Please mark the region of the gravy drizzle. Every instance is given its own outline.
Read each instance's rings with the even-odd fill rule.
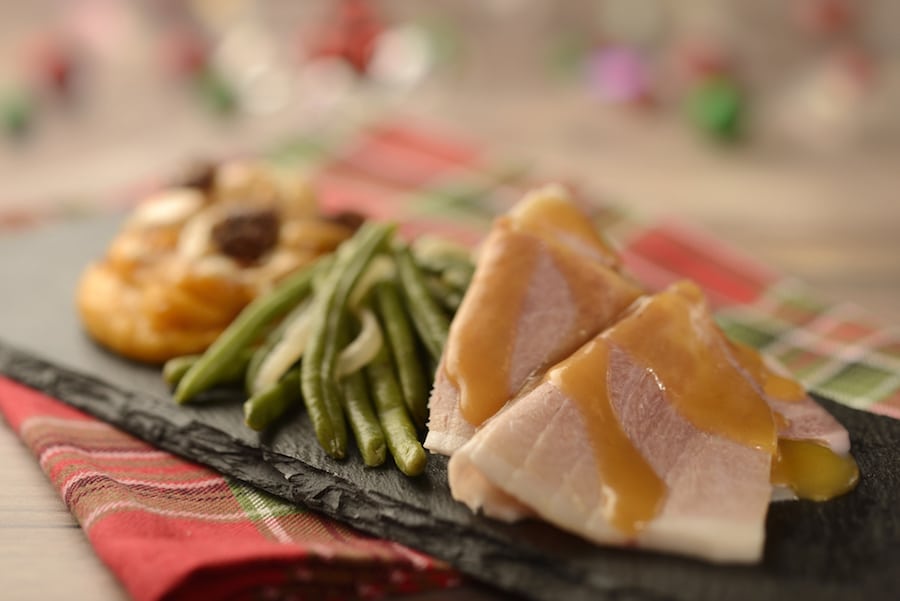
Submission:
[[[604,489],[602,511],[609,522],[626,534],[635,534],[656,515],[666,495],[666,486],[636,448],[621,427],[609,397],[607,382],[609,362],[609,343],[601,337],[597,337],[547,373],[546,378],[577,403],[585,419]]]
[[[518,321],[539,250],[532,241],[521,236],[509,235],[502,231],[509,223],[501,222],[494,234],[494,243],[504,256],[502,269],[495,269],[492,274],[495,279],[490,286],[472,286],[463,308],[467,312],[454,325],[446,347],[445,369],[448,377],[460,392],[460,410],[464,418],[473,425],[479,425],[500,410],[510,397],[509,384],[510,363]]]
[[[599,271],[615,273],[608,267],[617,263],[617,256],[599,234],[590,219],[565,198],[564,191],[550,188],[536,193],[509,215],[497,219],[492,234],[491,286],[473,286],[453,325],[447,344],[444,368],[449,379],[460,391],[460,412],[469,423],[478,426],[501,409],[518,390],[510,390],[511,359],[516,339],[518,322],[535,267],[541,253],[549,253],[566,282],[575,303],[575,323],[570,326],[578,334],[579,344],[591,336],[599,307],[591,305],[597,296],[588,292],[600,276]],[[613,313],[624,309],[641,291],[623,281],[624,289],[611,296],[603,310]],[[576,349],[566,349],[566,356]]]
[[[777,452],[772,458],[771,484],[788,486],[799,498],[816,501],[824,501],[841,495],[853,489],[858,481],[859,475],[858,467],[852,456],[843,456],[835,454],[831,449],[814,441],[780,439]]]
[[[629,318],[621,321],[605,334],[640,364],[653,371],[669,400],[684,417],[701,430],[720,435],[738,443],[774,454],[777,446],[777,435],[772,411],[754,387],[732,363],[723,340],[714,324],[704,322],[709,319],[705,309],[702,293],[696,285],[685,281],[676,284],[655,296]]]
[[[736,361],[761,388],[766,395],[777,400],[788,402],[795,402],[802,401],[806,396],[806,391],[799,383],[778,373],[768,366],[763,358],[756,349],[742,343],[731,340],[729,343]]]

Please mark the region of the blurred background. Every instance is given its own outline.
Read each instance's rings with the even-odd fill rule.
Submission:
[[[18,227],[38,215],[82,214],[123,203],[143,181],[176,171],[189,159],[255,152],[306,131],[349,130],[388,114],[433,123],[485,143],[492,152],[530,162],[538,171],[584,183],[602,200],[651,217],[671,215],[708,230],[779,269],[800,276],[834,299],[858,301],[883,320],[900,323],[900,3],[890,0],[596,0],[544,2],[533,0],[432,1],[427,3],[395,0],[35,0],[0,3],[0,232]]]

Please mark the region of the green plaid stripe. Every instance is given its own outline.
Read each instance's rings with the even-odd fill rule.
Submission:
[[[896,402],[900,389],[900,336],[896,331],[883,328],[869,321],[859,309],[849,304],[830,304],[816,297],[814,292],[795,280],[785,279],[770,288],[760,300],[752,305],[731,307],[720,311],[718,317],[727,333],[737,339],[757,347],[780,361],[811,390],[855,408],[880,411],[900,417]]]
[[[292,505],[279,498],[242,483],[231,478],[225,478],[230,491],[244,512],[247,519],[252,522],[261,534],[269,540],[285,542],[283,535],[279,536],[284,530],[280,523],[284,517],[302,515],[308,513],[299,505]]]

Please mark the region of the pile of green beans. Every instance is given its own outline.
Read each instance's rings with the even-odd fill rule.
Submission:
[[[417,256],[415,249],[397,239],[393,224],[367,222],[332,254],[290,276],[272,291],[251,302],[203,354],[173,358],[163,368],[163,378],[173,389],[176,403],[201,403],[207,398],[222,398],[207,392],[218,388],[243,387],[247,396],[243,406],[246,426],[258,431],[266,430],[302,404],[323,450],[336,460],[347,457],[350,431],[365,465],[373,467],[384,464],[389,453],[402,473],[412,476],[424,471],[427,456],[420,442],[427,418],[427,400],[434,373],[447,337],[450,322],[468,286],[474,268],[467,254],[458,250],[445,256]],[[274,384],[257,391],[255,384],[261,366],[278,343],[292,317],[300,311],[310,311],[310,327],[301,358]],[[362,308],[374,312],[384,341],[372,359],[352,373],[338,374],[338,358],[360,326],[357,316]],[[373,260],[378,256],[388,257],[395,268],[372,286],[356,307],[351,305],[367,286],[352,294]]]

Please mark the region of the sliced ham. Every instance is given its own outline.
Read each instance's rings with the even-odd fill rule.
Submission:
[[[850,449],[845,430],[778,368],[765,363],[754,350],[730,343],[715,323],[697,286],[683,281],[656,295],[639,299],[621,319],[548,371],[542,382],[492,417],[451,457],[448,468],[451,494],[475,511],[510,521],[533,514],[599,544],[632,546],[693,556],[716,562],[756,562],[762,557],[767,507],[773,492],[773,459],[787,451],[779,440],[802,441],[791,450],[831,475],[824,486],[818,476],[811,483],[793,467],[780,464],[778,478],[793,488],[792,479],[813,498],[828,498],[854,485],[857,472],[851,458],[840,456]]]
[[[435,453],[450,455],[472,437],[475,432],[475,427],[463,417],[459,409],[459,390],[448,378],[442,360],[437,369],[429,401],[428,431],[424,443],[424,447]]]
[[[476,427],[543,374],[547,367],[567,356],[608,325],[641,294],[640,288],[613,269],[617,259],[594,231],[593,224],[568,201],[556,187],[532,195],[510,215],[498,219],[482,246],[475,275],[452,325],[445,352],[438,369],[429,404],[429,431],[424,445],[433,452],[450,455],[474,434]],[[480,372],[472,376],[465,374],[465,361],[477,356]]]
[[[496,486],[548,522],[600,544],[626,545],[696,556],[715,561],[753,562],[759,559],[764,538],[764,520],[771,492],[769,481],[770,454],[698,430],[677,413],[667,400],[651,373],[616,350],[610,364],[610,379],[622,382],[611,391],[622,428],[669,490],[655,517],[634,537],[612,525],[605,511],[615,501],[607,491],[593,452],[591,438],[579,405],[550,382],[544,382],[484,426],[479,433],[453,455],[448,468],[453,497],[476,509],[499,518],[509,507],[505,502],[500,512],[487,504],[479,483],[457,478],[468,471],[477,471],[490,487]]]
[[[454,498],[465,503],[474,511],[482,511],[486,516],[506,522],[515,522],[537,515],[531,508],[506,491],[492,483],[464,454],[456,453],[448,464],[448,477],[453,483]]]
[[[452,456],[447,470],[453,497],[485,515],[510,522],[535,516],[597,543],[637,547],[692,556],[716,562],[754,563],[762,557],[767,507],[773,497],[824,500],[851,490],[858,476],[846,430],[781,369],[751,348],[729,341],[713,319],[700,289],[690,282],[679,282],[655,296],[641,296],[640,287],[618,273],[618,260],[590,223],[557,188],[541,190],[495,223],[482,249],[473,281],[454,320],[432,390],[427,449]]]
[[[713,321],[697,288],[684,282],[655,297],[642,299],[625,317],[551,370],[540,384],[489,420],[453,455],[448,468],[452,495],[472,508],[502,518],[519,518],[531,511],[555,525],[602,544],[630,545],[724,562],[752,562],[760,560],[764,540],[766,512],[773,489],[769,477],[779,429],[805,437],[798,424],[814,425],[813,419],[778,424],[767,402],[793,410],[793,416],[821,416],[804,399],[787,401],[762,397],[765,382],[755,381],[733,355],[731,346]],[[588,380],[581,390],[558,375],[577,368]],[[586,404],[583,398],[597,390],[602,394]],[[730,391],[727,399],[719,394],[719,388]],[[670,365],[662,365],[660,357],[669,357]],[[824,420],[826,431],[834,425]]]

